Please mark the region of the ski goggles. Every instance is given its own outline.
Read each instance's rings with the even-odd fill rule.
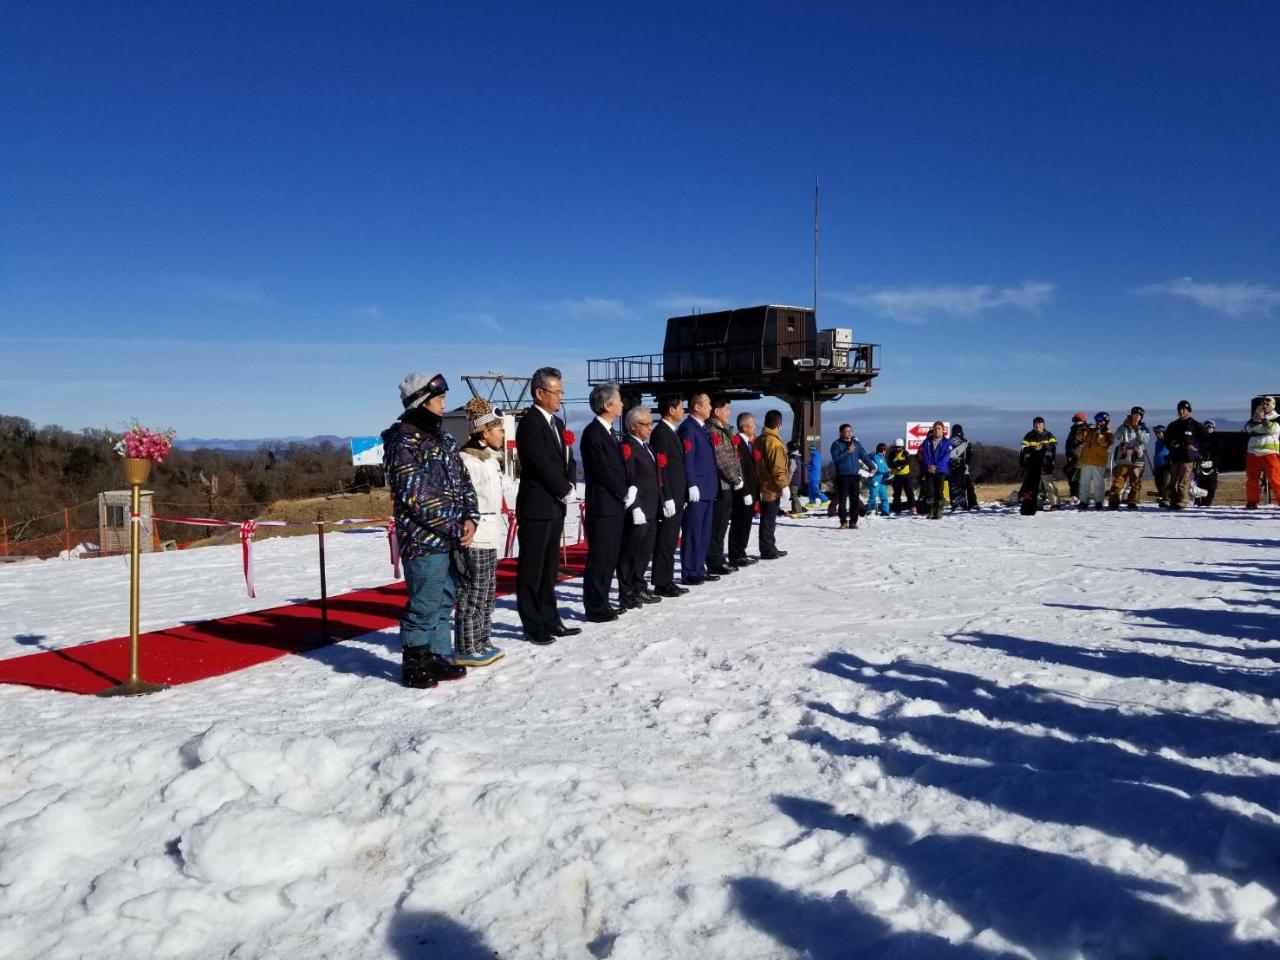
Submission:
[[[449,389],[446,378],[441,374],[435,374],[427,384],[411,394],[402,401],[406,410],[425,397],[429,399],[436,396],[447,394]]]

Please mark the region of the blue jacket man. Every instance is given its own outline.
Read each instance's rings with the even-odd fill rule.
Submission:
[[[834,490],[837,514],[842,528],[856,529],[862,508],[859,499],[860,467],[864,466],[873,473],[876,465],[863,446],[856,438],[853,425],[841,424],[839,437],[831,445],[831,458],[835,469],[834,478]]]
[[[690,416],[682,422],[677,432],[682,442],[688,497],[682,520],[681,566],[684,583],[695,585],[719,579],[719,574],[707,573],[706,564],[712,533],[714,502],[718,494],[719,480],[715,460],[715,451],[704,426],[711,413],[711,403],[708,393],[696,393],[690,399]]]
[[[922,444],[917,456],[922,469],[922,489],[927,493],[930,504],[930,519],[940,519],[942,510],[943,486],[948,474],[952,447],[950,440],[945,436],[944,426],[940,421],[936,421],[928,436]]]

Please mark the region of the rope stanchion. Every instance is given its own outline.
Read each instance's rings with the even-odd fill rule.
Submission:
[[[7,521],[7,517],[0,520],[0,556],[9,557],[9,543]]]

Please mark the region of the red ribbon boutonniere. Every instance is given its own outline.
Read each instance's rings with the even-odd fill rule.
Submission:
[[[722,442],[722,436],[717,432],[712,434],[711,439],[714,447],[719,447]]]
[[[565,430],[562,434],[562,441],[567,446],[571,446],[576,442],[576,437],[573,431],[569,430]]]
[[[760,461],[762,458],[762,453],[758,448],[753,451],[753,459],[756,461]]]
[[[629,460],[632,456],[632,447],[628,444],[623,444],[621,447],[622,456],[624,460]]]
[[[656,456],[656,461],[659,468],[666,468],[668,461],[667,454],[660,452]]]
[[[738,434],[734,434],[732,438],[732,443],[735,448],[739,448],[741,445],[741,436]]]
[[[693,448],[693,443],[691,438],[686,438],[683,442],[683,448],[685,453],[691,453]]]

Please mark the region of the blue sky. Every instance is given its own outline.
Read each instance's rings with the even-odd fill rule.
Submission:
[[[909,410],[925,418],[965,415],[1005,441],[1036,411],[1169,409],[1185,395],[1201,409],[1244,419],[1245,398],[1277,383],[1274,334],[1280,310],[1280,62],[1277,4],[430,4],[76,4],[8,3],[0,21],[0,333],[0,411],[65,426],[116,426],[132,416],[197,437],[375,433],[396,414],[396,384],[408,370],[526,373],[544,362],[565,368],[570,394],[584,395],[586,358],[660,350],[664,318],[694,307],[811,301],[811,203],[815,177],[823,193],[820,326],[852,326],[856,339],[883,344],[883,373],[871,395],[826,408],[827,426],[853,418],[865,439],[888,439]]]

